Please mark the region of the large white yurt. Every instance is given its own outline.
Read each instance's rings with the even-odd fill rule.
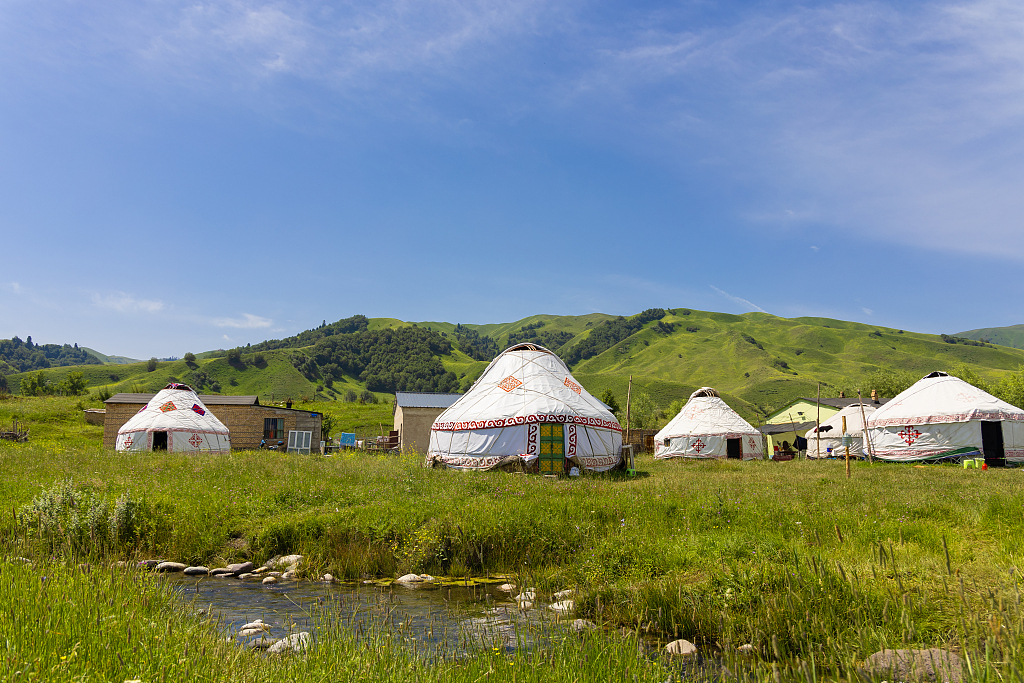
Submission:
[[[230,451],[230,436],[228,428],[208,410],[190,386],[172,383],[159,392],[118,430],[115,449],[119,451],[154,451],[161,450],[185,452],[226,453]]]
[[[806,435],[807,443],[806,456],[811,459],[839,457],[845,457],[845,449],[842,445],[843,425],[843,418],[846,418],[846,431],[852,438],[850,449],[851,457],[860,457],[867,454],[868,445],[863,441],[864,425],[864,417],[870,418],[877,408],[873,403],[856,403],[844,408],[824,421],[815,429],[809,430]]]
[[[910,461],[984,456],[990,464],[999,464],[1003,461],[1024,462],[1024,411],[1009,404],[960,379],[941,372],[933,372],[925,377],[878,409],[868,419],[868,429],[875,456],[883,460]]]
[[[721,458],[752,459],[763,457],[763,438],[760,432],[749,424],[722,400],[717,391],[709,387],[703,387],[693,393],[678,414],[661,430],[655,435],[655,459],[682,458],[707,459]]]
[[[456,469],[477,470],[490,469],[518,461],[530,465],[539,460],[539,471],[560,473],[574,465],[590,471],[607,471],[619,464],[621,457],[621,426],[610,411],[576,382],[565,363],[548,349],[534,344],[519,344],[506,350],[494,359],[466,394],[439,415],[432,426],[427,455],[428,461]]]

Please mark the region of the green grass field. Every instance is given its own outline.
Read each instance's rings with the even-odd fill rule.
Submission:
[[[38,427],[29,444],[0,443],[0,555],[32,557],[57,578],[54,608],[50,630],[63,633],[113,613],[103,600],[66,604],[59,591],[121,591],[127,604],[157,610],[149,617],[164,625],[183,619],[142,585],[117,578],[83,578],[66,569],[84,560],[101,567],[116,559],[160,558],[211,565],[294,552],[308,556],[310,574],[325,571],[346,579],[395,576],[411,571],[454,576],[508,573],[544,592],[576,587],[578,614],[607,626],[597,646],[614,654],[608,665],[619,674],[629,665],[644,680],[666,680],[660,664],[642,670],[614,630],[623,626],[656,643],[683,637],[725,657],[743,642],[755,645],[756,656],[730,665],[769,681],[775,666],[785,680],[847,679],[868,654],[888,646],[945,647],[974,657],[973,680],[1013,680],[1024,652],[1018,583],[1024,555],[1024,471],[856,463],[847,481],[841,462],[641,462],[639,476],[606,475],[559,481],[497,472],[466,474],[421,468],[421,458],[351,454],[330,458],[243,451],[220,457],[113,453],[98,446],[99,428],[75,424],[73,399],[0,401],[1,418],[17,408]],[[262,664],[255,658],[221,656],[201,624],[185,619],[182,633],[152,647],[170,671],[185,672],[175,653],[186,647],[215,654],[187,660],[192,677],[250,676],[259,681],[286,674],[311,681],[329,665],[360,673],[357,647],[341,643],[300,663]],[[30,667],[38,680],[73,680],[52,653],[72,651],[76,637],[97,667],[86,681],[135,673],[118,665],[97,636],[71,635],[65,641],[32,629],[32,615],[0,623],[5,674]],[[433,680],[438,670],[422,670],[391,645],[381,645],[377,661],[393,680]],[[561,660],[540,658],[528,680],[571,680]],[[23,590],[37,578],[9,565],[0,568],[3,590]],[[487,671],[481,658],[447,674],[462,681]],[[502,660],[494,679],[510,681],[514,660]],[[373,421],[375,406],[362,406],[367,414],[350,416],[352,423]]]

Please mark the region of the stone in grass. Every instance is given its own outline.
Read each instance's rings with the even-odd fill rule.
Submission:
[[[558,614],[563,615],[572,613],[575,608],[574,601],[570,600],[565,600],[554,603],[549,606],[550,609]]]
[[[498,586],[497,590],[508,593],[510,593],[516,589],[515,584],[504,583]]]
[[[421,583],[423,580],[419,575],[415,574],[406,574],[396,579],[395,582],[398,583],[408,584],[413,583]]]
[[[186,567],[183,571],[184,574],[190,576],[196,576],[207,575],[210,571],[208,567],[202,566],[189,566],[191,567]]]
[[[884,650],[870,655],[866,660],[863,672],[870,676],[890,676],[897,681],[935,681],[953,683],[960,683],[963,678],[964,662],[957,654],[941,649],[933,648],[921,650],[908,649],[894,650]]]
[[[281,574],[280,578],[287,580],[295,580],[297,577],[297,572],[289,570]]]
[[[513,598],[517,601],[534,601],[536,598],[536,594],[534,590],[530,589],[521,593]]]
[[[254,650],[266,650],[272,647],[279,642],[279,639],[265,635],[261,635],[246,643],[245,646]]]
[[[271,625],[266,623],[261,619],[257,619],[241,626],[240,631],[244,630],[253,629],[269,630],[271,627]]]
[[[154,568],[156,572],[180,572],[187,568],[185,564],[177,562],[161,562]]]
[[[737,651],[746,654],[750,654],[754,653],[755,649],[753,645],[749,643],[741,645],[737,648]]]
[[[307,632],[299,632],[282,639],[275,643],[268,649],[268,653],[273,654],[278,654],[290,651],[297,652],[305,650],[309,647],[311,640],[311,635]]]
[[[522,611],[527,611],[533,608],[534,603],[530,601],[518,601],[518,608]]]
[[[277,577],[271,576],[267,576],[263,578],[261,583],[264,585],[271,585],[276,584],[280,581]]]
[[[553,594],[554,601],[560,601],[568,599],[574,595],[574,589],[566,589]]]
[[[321,577],[321,581],[325,583],[333,583],[335,579],[332,575],[328,573],[329,574],[325,574]]]
[[[667,655],[687,658],[697,655],[697,647],[692,643],[684,639],[681,639],[671,642],[664,648]]]
[[[570,625],[570,630],[576,633],[583,633],[597,628],[597,625],[590,621],[585,619],[575,619]]]

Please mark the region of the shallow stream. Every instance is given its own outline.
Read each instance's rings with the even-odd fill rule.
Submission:
[[[558,619],[546,603],[536,602],[530,610],[521,610],[509,594],[498,590],[497,585],[447,586],[393,584],[387,587],[338,583],[288,582],[267,586],[260,583],[209,577],[198,578],[172,574],[162,578],[185,599],[219,620],[219,625],[226,635],[236,637],[242,625],[260,619],[267,625],[266,637],[277,640],[295,632],[308,631],[316,637],[318,627],[330,622],[359,633],[382,627],[406,641],[414,651],[430,657],[449,657],[484,648],[497,648],[510,653],[520,647],[530,648],[565,630],[573,619]],[[253,645],[256,638],[239,638],[240,643]]]

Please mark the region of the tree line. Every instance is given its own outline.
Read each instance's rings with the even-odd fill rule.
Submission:
[[[63,366],[90,364],[102,364],[97,357],[78,347],[77,343],[73,345],[65,344],[34,344],[30,335],[24,342],[16,336],[12,338],[0,340],[0,374],[11,374]]]
[[[588,336],[566,350],[562,357],[570,367],[581,361],[594,357],[605,351],[621,341],[638,332],[648,323],[654,321],[659,321],[667,315],[666,310],[659,308],[651,308],[628,318],[620,316],[611,320],[605,320],[593,328]],[[667,334],[675,328],[666,324],[661,326],[661,331]]]

